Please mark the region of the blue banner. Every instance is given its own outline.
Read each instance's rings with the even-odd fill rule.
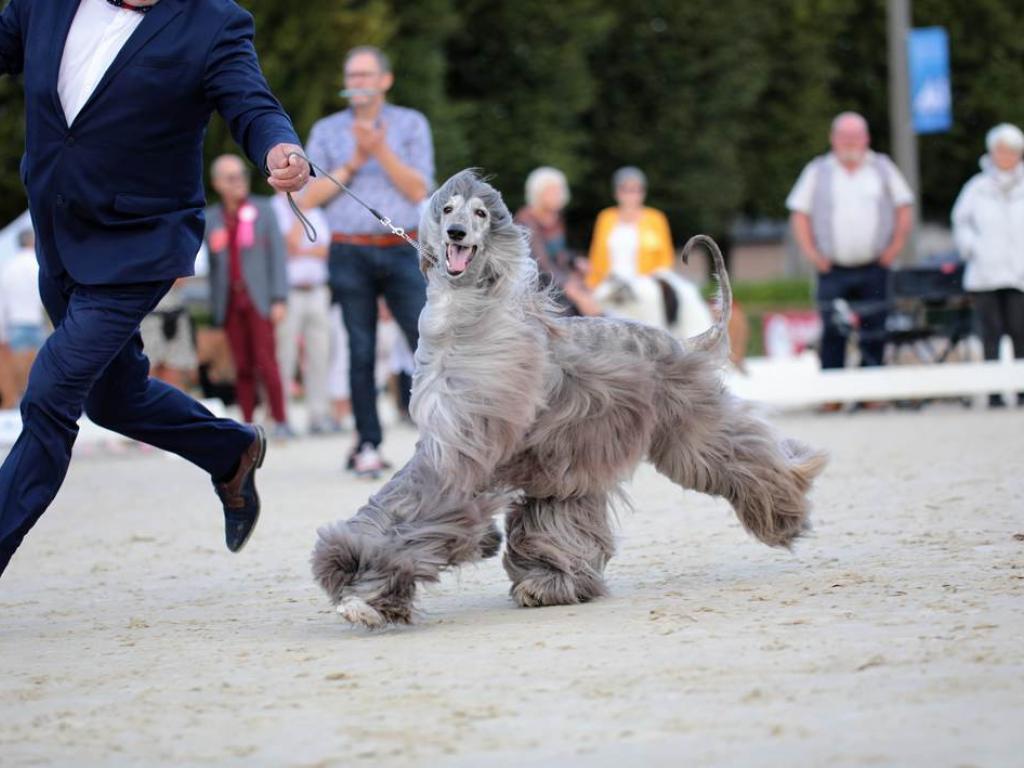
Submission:
[[[952,128],[952,102],[950,81],[949,44],[947,32],[943,27],[928,27],[911,30],[908,37],[908,58],[912,123],[916,133],[921,134],[945,132]]]

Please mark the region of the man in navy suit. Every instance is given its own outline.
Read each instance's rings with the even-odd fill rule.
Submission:
[[[179,277],[190,275],[204,234],[203,138],[213,110],[224,116],[236,140],[276,190],[299,191],[309,179],[309,164],[289,153],[302,151],[293,126],[265,82],[253,47],[253,18],[230,0],[12,0],[0,14],[0,73],[23,74],[26,110],[26,150],[20,168],[37,234],[41,297],[56,328],[37,357],[21,407],[23,431],[0,469],[0,574],[25,535],[51,503],[65,477],[82,412],[101,425],[186,458],[210,474],[224,510],[227,547],[236,552],[247,540],[260,514],[254,476],[266,450],[263,431],[214,416],[187,395],[148,376],[149,364],[143,353],[139,324]]]

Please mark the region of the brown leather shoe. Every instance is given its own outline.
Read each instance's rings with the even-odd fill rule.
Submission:
[[[266,436],[262,427],[254,426],[255,438],[240,458],[238,467],[233,477],[229,481],[214,484],[217,493],[222,502],[225,518],[225,537],[227,548],[232,552],[239,552],[249,539],[259,518],[260,510],[260,501],[255,484],[255,472],[263,463],[266,451]]]

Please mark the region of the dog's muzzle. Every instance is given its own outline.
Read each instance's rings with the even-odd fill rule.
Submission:
[[[449,275],[454,276],[460,275],[466,271],[475,255],[477,250],[476,246],[461,245],[456,243],[449,243],[446,248],[446,268]]]

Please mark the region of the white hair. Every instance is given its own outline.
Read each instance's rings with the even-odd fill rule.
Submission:
[[[831,123],[830,133],[835,133],[841,123],[848,122],[855,123],[860,127],[862,127],[865,132],[869,132],[869,127],[866,118],[859,113],[852,111],[844,111],[836,116]]]
[[[562,194],[563,204],[568,204],[570,197],[570,193],[566,175],[561,171],[551,166],[542,166],[533,170],[528,176],[525,183],[525,196],[527,204],[532,207],[536,204],[545,188],[552,184],[559,185]]]
[[[1001,145],[1017,152],[1024,152],[1024,133],[1021,129],[1014,125],[1009,123],[1003,123],[996,126],[989,131],[986,136],[986,147],[989,152],[993,152],[997,146]]]

